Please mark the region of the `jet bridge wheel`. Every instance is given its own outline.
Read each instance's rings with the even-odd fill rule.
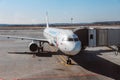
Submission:
[[[118,44],[117,47],[117,49],[115,53],[116,57],[119,53],[120,51],[120,44]]]

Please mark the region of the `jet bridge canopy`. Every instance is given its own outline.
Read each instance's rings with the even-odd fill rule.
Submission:
[[[89,28],[78,28],[74,30],[74,33],[78,35],[79,38],[82,43],[83,46],[95,47],[96,46],[104,46],[119,45],[120,43],[120,27],[108,27],[104,28],[106,27],[98,28],[93,28],[87,27]]]
[[[109,29],[96,29],[97,34],[96,32],[97,35],[97,46],[103,46],[106,45],[104,46],[116,45],[120,44],[120,28],[116,29],[112,28],[111,29],[107,28]]]

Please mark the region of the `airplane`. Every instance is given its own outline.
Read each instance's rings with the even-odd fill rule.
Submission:
[[[47,43],[50,44],[48,45],[54,46],[56,47],[66,55],[67,55],[67,59],[66,62],[67,64],[71,64],[71,61],[70,56],[73,56],[79,53],[81,49],[81,42],[76,34],[72,32],[74,31],[70,30],[66,30],[57,28],[53,28],[49,27],[48,18],[46,14],[46,27],[43,32],[43,34],[45,38],[45,39],[36,38],[24,37],[11,36],[5,35],[0,35],[0,37],[3,37],[17,39],[25,40],[29,40],[33,41],[29,44],[29,48],[31,52],[37,52],[37,50],[39,54],[40,50],[42,52],[44,52],[44,45],[42,44]]]

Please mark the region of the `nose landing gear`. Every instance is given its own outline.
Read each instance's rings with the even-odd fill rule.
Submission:
[[[67,63],[67,64],[71,65],[72,64],[71,61],[70,56],[68,56]]]

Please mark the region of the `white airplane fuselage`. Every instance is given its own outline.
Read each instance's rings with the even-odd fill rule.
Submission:
[[[71,64],[70,56],[71,56],[75,55],[79,53],[81,49],[81,43],[77,35],[72,32],[74,31],[70,30],[60,29],[54,28],[50,28],[48,23],[47,14],[46,17],[46,21],[47,25],[46,23],[46,28],[44,29],[43,34],[46,39],[35,38],[25,37],[12,36],[8,35],[0,35],[0,37],[11,38],[15,39],[28,40],[32,40],[32,42],[28,45],[30,46],[28,46],[31,52],[35,52],[38,51],[38,53],[43,52],[44,52],[44,43],[49,43],[51,45],[55,46],[65,54],[66,54],[68,58],[67,60],[67,64]]]
[[[71,56],[75,55],[79,53],[81,49],[81,44],[80,40],[79,40],[77,35],[72,32],[72,30],[67,30],[61,29],[51,28],[47,27],[46,29],[45,27],[43,34],[45,38],[49,40],[50,45],[54,45],[55,46],[59,49],[64,53],[67,55]]]

